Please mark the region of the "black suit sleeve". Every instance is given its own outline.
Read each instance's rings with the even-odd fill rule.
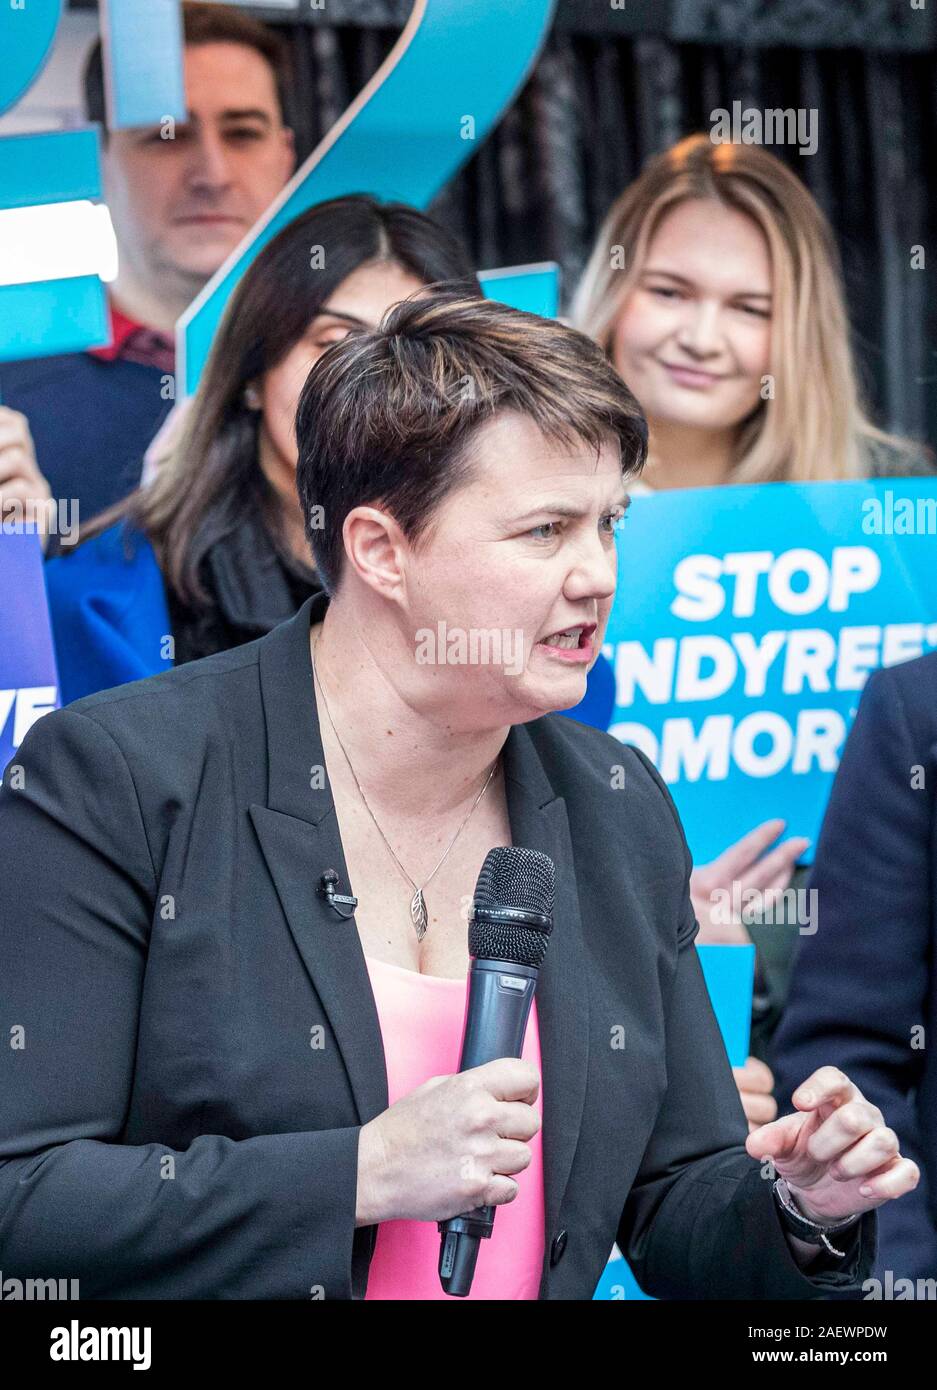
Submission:
[[[800,1270],[789,1247],[772,1192],[772,1179],[744,1149],[747,1124],[694,944],[698,929],[689,894],[690,855],[680,829],[685,858],[685,878],[676,970],[667,1010],[666,1058],[668,1085],[655,1126],[622,1214],[617,1242],[642,1289],[656,1298],[777,1299],[859,1296],[859,1283],[869,1275],[875,1252],[876,1217],[868,1212],[849,1236],[845,1260],[822,1255],[806,1274]],[[677,819],[671,799],[656,772],[647,764]]]
[[[913,663],[873,673],[865,687],[843,754],[824,820],[809,886],[817,895],[819,931],[801,938],[787,1008],[768,1058],[776,1077],[780,1114],[790,1112],[792,1090],[816,1067],[828,1061],[844,1070],[897,1133],[903,1153],[917,1161],[922,1177],[914,1191],[882,1208],[880,1222],[883,1257],[899,1278],[932,1277],[937,1257],[937,1231],[930,1208],[933,1179],[922,1152],[915,1098],[926,1058],[920,1026],[927,1017],[933,967],[934,795],[913,772],[928,759],[928,736],[922,720],[910,718],[905,696],[918,674]]]
[[[6,1276],[79,1279],[80,1298],[223,1298],[290,1299],[362,1297],[367,1275],[354,1228],[359,1128],[263,1135],[236,1141],[218,1134],[200,1135],[182,1152],[157,1142],[135,1145],[120,1143],[133,1084],[136,1035],[158,879],[130,769],[116,741],[91,717],[65,709],[38,720],[7,769],[0,799],[0,1266]]]

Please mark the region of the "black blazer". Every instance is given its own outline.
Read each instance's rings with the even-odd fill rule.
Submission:
[[[358,1128],[388,1106],[382,1039],[355,922],[342,922],[315,892],[326,867],[349,882],[329,789],[313,771],[323,766],[307,634],[328,603],[318,594],[291,619],[257,642],[78,702],[37,722],[8,770],[0,800],[0,971],[4,1046],[0,1068],[0,1266],[5,1276],[78,1277],[81,1298],[299,1298],[363,1298],[377,1228],[354,1228]],[[761,1167],[744,1153],[746,1123],[693,945],[696,925],[688,894],[689,853],[668,793],[648,761],[599,731],[553,715],[511,730],[504,755],[512,840],[552,855],[557,871],[555,927],[538,988],[544,1120],[545,1252],[539,1297],[589,1300],[616,1239],[646,1292],[682,1298],[856,1296],[875,1255],[875,1215],[858,1222],[844,1262],[827,1257],[810,1280],[794,1264]],[[311,1047],[310,1031],[323,1026],[325,1047]]]
[[[874,673],[865,686],[827,806],[810,882],[817,895],[820,930],[801,938],[787,1008],[774,1042],[773,1061],[780,1099],[789,1103],[793,1088],[821,1057],[834,1059],[881,1110],[901,1141],[902,1152],[917,1161],[922,1177],[914,1191],[881,1209],[878,1277],[890,1268],[894,1278],[933,1278],[937,1267],[937,1063],[931,1041],[937,1032],[937,651]]]

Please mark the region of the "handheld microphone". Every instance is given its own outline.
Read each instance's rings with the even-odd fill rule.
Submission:
[[[469,918],[469,953],[472,958],[464,1021],[460,1073],[501,1057],[520,1057],[539,972],[552,931],[555,878],[555,865],[547,854],[518,847],[501,847],[490,850],[480,873]],[[441,1236],[439,1273],[442,1289],[452,1296],[465,1297],[470,1290],[481,1239],[491,1237],[496,1207],[487,1205],[437,1223]]]

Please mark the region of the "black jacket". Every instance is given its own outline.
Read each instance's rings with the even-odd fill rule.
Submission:
[[[901,1141],[901,1151],[918,1162],[922,1179],[911,1193],[881,1209],[879,1277],[889,1268],[895,1278],[933,1278],[937,1272],[937,1068],[932,1041],[937,1031],[937,651],[872,674],[864,688],[827,807],[809,884],[817,894],[819,931],[801,938],[787,1008],[771,1052],[783,1113],[790,1110],[790,1091],[821,1057],[834,1059],[883,1113]]]
[[[322,594],[260,641],[84,700],[42,718],[25,738],[0,794],[0,973],[4,1030],[22,1025],[0,1063],[0,1266],[6,1275],[80,1278],[80,1297],[308,1299],[314,1285],[328,1298],[363,1298],[376,1227],[354,1229],[358,1128],[388,1105],[382,1039],[355,922],[342,922],[315,892],[326,867],[349,883],[330,793],[314,773],[322,764],[307,633],[328,605]],[[544,1118],[545,1254],[539,1297],[589,1300],[616,1239],[647,1293],[676,1298],[856,1296],[875,1254],[875,1213],[856,1225],[843,1263],[826,1256],[814,1278],[802,1275],[789,1252],[768,1181],[743,1149],[747,1126],[698,963],[688,889],[689,855],[670,797],[649,762],[600,731],[552,715],[512,729],[504,753],[513,843],[546,851],[558,869],[555,929],[538,987]],[[310,1048],[310,1029],[322,1024],[326,1046]]]
[[[174,665],[180,665],[255,640],[294,614],[306,599],[323,589],[315,570],[304,565],[278,544],[274,531],[275,522],[264,520],[259,507],[213,544],[202,561],[200,579],[208,600],[194,607],[184,604],[166,580],[166,596],[175,648]]]

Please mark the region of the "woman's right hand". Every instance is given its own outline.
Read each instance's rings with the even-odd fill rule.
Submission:
[[[432,1077],[362,1127],[359,1136],[356,1227],[393,1219],[444,1220],[475,1208],[505,1204],[515,1199],[519,1186],[510,1175],[524,1171],[532,1157],[528,1143],[540,1129],[540,1118],[534,1108],[540,1085],[539,1071],[529,1062],[513,1058],[500,1058],[455,1075]]]

